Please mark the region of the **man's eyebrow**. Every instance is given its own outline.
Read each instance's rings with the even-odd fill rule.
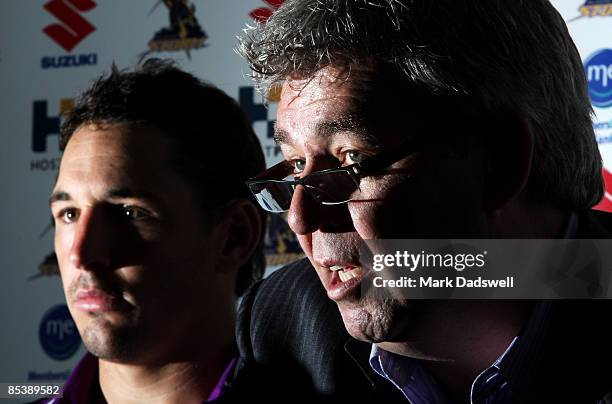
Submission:
[[[315,129],[317,136],[324,137],[330,137],[336,133],[341,132],[350,132],[357,136],[362,141],[368,144],[378,146],[381,142],[367,129],[367,125],[363,121],[363,120],[354,115],[346,115],[337,119],[320,122],[317,124]],[[274,141],[278,144],[291,143],[290,138],[290,134],[285,130],[276,126],[274,134]]]
[[[321,122],[317,124],[316,129],[317,135],[323,137],[329,137],[339,132],[350,132],[358,137],[358,139],[368,144],[378,144],[379,142],[373,134],[367,128],[367,126],[362,118],[355,115],[346,115],[337,119]]]
[[[160,198],[149,192],[141,192],[128,188],[116,188],[109,190],[106,194],[106,198],[111,199],[131,198],[135,198],[142,199],[150,201],[154,203],[161,203]],[[69,193],[61,190],[53,192],[49,200],[49,204],[51,205],[56,202],[63,201],[71,201],[72,199]]]
[[[284,144],[289,142],[289,134],[286,130],[279,128],[276,124],[275,126],[273,140],[274,140],[276,144]]]
[[[132,189],[125,187],[127,188],[115,188],[111,189],[106,193],[106,197],[109,199],[133,198],[149,200],[157,203],[160,201],[158,197],[152,193],[144,191],[140,191]]]
[[[49,200],[49,205],[51,205],[56,202],[61,201],[68,201],[72,200],[71,196],[67,192],[59,190],[54,192],[53,192]]]

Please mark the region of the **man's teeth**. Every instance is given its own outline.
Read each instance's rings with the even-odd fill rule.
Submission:
[[[336,266],[329,268],[333,271],[337,271],[340,279],[343,283],[353,278],[356,278],[360,276],[364,273],[364,270],[360,267],[350,267],[350,269],[345,269],[345,267],[339,266]]]
[[[343,282],[347,282],[346,281],[353,278],[354,277],[351,270],[351,272],[347,272],[341,271],[339,273],[340,280]]]

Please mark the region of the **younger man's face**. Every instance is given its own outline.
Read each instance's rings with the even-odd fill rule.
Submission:
[[[202,323],[214,328],[217,296],[215,264],[218,238],[202,227],[202,215],[195,202],[191,187],[175,172],[171,163],[172,147],[169,139],[155,128],[121,125],[87,126],[77,129],[67,145],[51,200],[51,207],[55,223],[55,247],[68,306],[88,350],[100,358],[122,362],[144,362],[186,354],[190,347],[206,341],[191,341],[200,337]]]

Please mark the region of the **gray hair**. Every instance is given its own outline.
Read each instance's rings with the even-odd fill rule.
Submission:
[[[250,64],[257,87],[264,93],[290,75],[308,79],[324,67],[331,66],[345,69],[374,62],[388,67],[401,76],[401,80],[427,92],[432,97],[460,96],[470,100],[473,116],[516,112],[524,118],[534,134],[534,155],[529,185],[533,197],[569,209],[587,209],[599,202],[603,195],[602,164],[591,121],[592,112],[581,59],[562,18],[547,0],[494,0],[480,1],[434,0],[287,0],[267,22],[247,29],[237,50]]]

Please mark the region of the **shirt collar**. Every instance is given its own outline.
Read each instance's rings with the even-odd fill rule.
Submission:
[[[373,344],[371,350],[369,362],[373,370],[396,386],[412,404],[422,404],[426,403],[437,404],[445,404],[449,402],[433,378],[417,360],[389,352]]]
[[[64,385],[63,398],[57,403],[82,403],[91,401],[90,396],[92,391],[93,383],[98,383],[98,379],[99,367],[98,358],[88,352],[85,355],[74,368]],[[238,359],[233,357],[226,367],[216,385],[205,402],[210,402],[216,400],[224,391]],[[52,399],[49,403],[56,403]]]
[[[88,352],[77,364],[64,384],[63,397],[58,402],[76,403],[89,402],[93,383],[98,381],[98,358],[97,358]],[[55,401],[51,401],[53,404]]]
[[[210,402],[218,398],[223,392],[228,385],[228,383],[230,376],[233,372],[237,362],[237,358],[233,358],[226,367],[215,387],[211,392],[206,402]]]
[[[579,221],[578,216],[575,212],[571,212],[571,213],[566,222],[564,231],[562,233],[562,237],[560,238],[567,239],[571,239],[576,237]]]
[[[370,356],[370,365],[376,372],[393,383],[397,388],[401,390],[409,401],[413,404],[423,404],[427,403],[438,404],[446,404],[450,402],[435,380],[424,368],[418,360],[388,352],[373,344]],[[517,336],[511,342],[506,349],[495,361],[491,366],[486,369],[473,381],[470,391],[470,403],[481,402],[480,398],[498,389],[505,388],[506,382],[501,371],[511,352],[515,349],[519,337]]]
[[[471,403],[479,403],[488,402],[490,397],[509,387],[507,379],[503,370],[508,362],[508,359],[511,353],[516,349],[519,338],[517,335],[511,342],[504,352],[496,359],[494,363],[479,374],[472,383],[470,391],[470,399]]]

